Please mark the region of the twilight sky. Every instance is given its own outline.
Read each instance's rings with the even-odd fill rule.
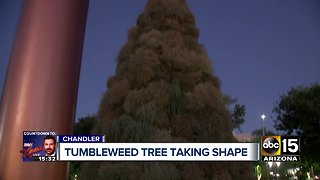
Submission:
[[[247,110],[246,121],[242,128],[245,133],[261,127],[260,115],[264,112],[268,116],[265,120],[267,128],[273,129],[273,122],[270,118],[275,102],[279,99],[279,95],[287,91],[291,87],[298,85],[308,85],[320,81],[320,0],[244,0],[240,1],[222,0],[218,1],[214,0],[189,0],[189,6],[195,16],[200,35],[199,42],[204,45],[212,62],[215,73],[222,82],[222,91],[238,99],[238,102],[245,105]],[[111,0],[105,1],[91,0],[89,9],[83,54],[77,106],[76,119],[96,112],[103,93],[106,89],[106,81],[109,76],[114,74],[117,54],[126,41],[128,29],[135,24],[138,15],[143,11],[146,0]],[[0,0],[0,94],[2,92],[8,61],[11,51],[22,2],[21,0]]]

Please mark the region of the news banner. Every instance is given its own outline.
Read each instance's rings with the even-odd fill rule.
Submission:
[[[23,161],[39,161],[43,162],[64,161],[269,161],[300,161],[300,144],[299,137],[295,136],[261,136],[261,143],[110,143],[105,141],[105,136],[101,135],[58,135],[52,131],[23,131],[23,144],[21,152]]]

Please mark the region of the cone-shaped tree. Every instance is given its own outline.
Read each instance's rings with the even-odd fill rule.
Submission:
[[[107,81],[108,91],[104,94],[99,111],[99,122],[96,128],[97,133],[106,134],[108,142],[235,142],[232,133],[232,128],[230,116],[224,106],[219,86],[219,80],[213,74],[208,56],[204,49],[198,42],[199,31],[195,26],[195,20],[188,7],[185,0],[149,0],[144,11],[138,18],[136,26],[130,29],[127,42],[121,50],[118,56],[116,74]],[[82,177],[98,179],[238,179],[248,179],[252,177],[248,164],[244,163],[198,162],[104,162],[86,163],[82,170]]]

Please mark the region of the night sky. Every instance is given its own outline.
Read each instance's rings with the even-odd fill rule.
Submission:
[[[247,110],[246,121],[242,128],[245,133],[261,127],[261,114],[265,112],[266,116],[266,127],[273,130],[272,112],[275,102],[279,99],[279,95],[287,91],[293,86],[304,85],[308,86],[313,83],[320,82],[320,0],[245,0],[239,1],[219,0],[209,0],[193,1],[189,0],[189,6],[195,16],[200,35],[199,42],[203,44],[209,55],[216,75],[221,79],[223,92],[237,98],[239,103],[244,104]],[[106,82],[108,77],[114,74],[117,54],[126,41],[128,29],[134,25],[139,14],[143,11],[146,0],[111,0],[105,1],[91,0],[89,9],[82,62],[77,108],[76,119],[90,114],[94,114],[97,110],[103,93],[106,89]],[[8,61],[13,43],[15,31],[19,16],[22,2],[21,0],[0,0],[0,92],[2,92]]]

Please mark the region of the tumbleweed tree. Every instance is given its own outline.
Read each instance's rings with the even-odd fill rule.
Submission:
[[[109,78],[107,85],[108,89],[103,97],[98,114],[99,123],[95,129],[96,133],[106,134],[108,142],[235,142],[232,132],[232,127],[230,117],[223,103],[219,85],[219,79],[214,75],[209,59],[205,50],[198,42],[199,31],[195,25],[195,20],[189,9],[185,0],[149,0],[143,13],[138,17],[136,25],[129,30],[127,43],[121,48],[117,60],[117,66],[115,75]],[[251,172],[247,163],[207,162],[95,162],[85,164],[82,168],[81,176],[86,179],[187,179],[251,179]]]

